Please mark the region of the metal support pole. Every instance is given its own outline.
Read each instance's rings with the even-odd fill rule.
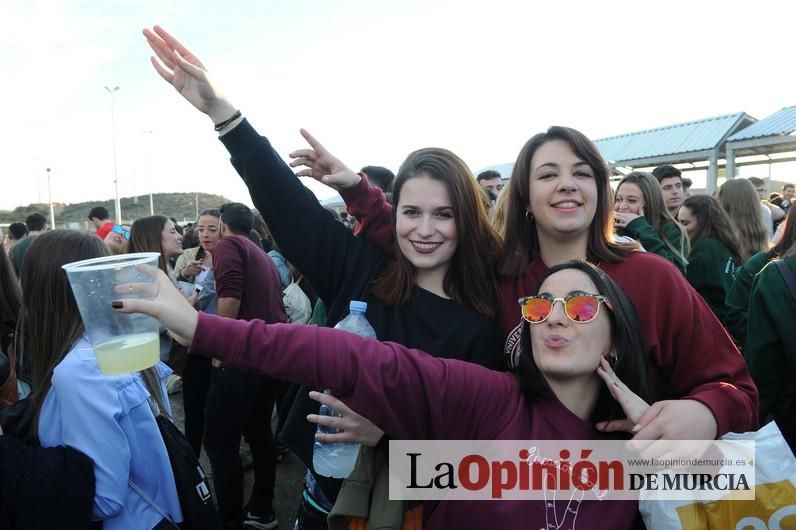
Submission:
[[[119,85],[112,88],[105,86],[105,90],[110,94],[111,98],[112,137],[113,165],[113,171],[115,194],[115,207],[117,224],[122,224],[122,219],[121,210],[118,187],[117,163],[116,152],[116,139],[114,94],[120,89]]]

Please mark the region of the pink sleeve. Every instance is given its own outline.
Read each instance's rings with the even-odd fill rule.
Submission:
[[[394,252],[393,213],[393,206],[387,202],[386,197],[380,189],[370,184],[365,173],[359,173],[361,180],[359,184],[341,192],[341,196],[345,201],[348,213],[356,218],[358,223],[355,229],[355,235],[363,237],[392,256]]]

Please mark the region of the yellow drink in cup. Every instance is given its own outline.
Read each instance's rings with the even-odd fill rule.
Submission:
[[[90,259],[68,264],[63,266],[68,278],[89,340],[94,350],[99,367],[104,374],[115,375],[139,371],[152,367],[159,361],[160,349],[159,324],[153,318],[140,314],[125,314],[114,311],[111,306],[112,301],[130,299],[154,299],[158,293],[158,253],[138,253]]]
[[[123,374],[140,370],[139,366],[152,366],[159,361],[159,333],[150,332],[136,334],[124,335],[98,344],[94,346],[97,361],[102,372],[109,375]]]

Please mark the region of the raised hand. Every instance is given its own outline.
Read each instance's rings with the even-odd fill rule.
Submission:
[[[335,157],[316,139],[305,128],[299,131],[309,144],[311,148],[307,149],[300,149],[292,152],[288,155],[293,159],[290,163],[290,167],[306,166],[295,174],[299,176],[311,177],[322,183],[331,187],[338,192],[357,185],[362,178]]]
[[[227,119],[235,113],[235,107],[228,102],[214,86],[209,77],[207,70],[200,60],[182,44],[161,27],[156,25],[152,30],[144,28],[143,33],[157,57],[151,57],[151,61],[155,69],[161,77],[169,83],[188,101],[200,111],[210,116],[214,123],[218,123]]]
[[[651,406],[634,393],[621,381],[613,370],[606,358],[602,358],[597,370],[598,375],[602,378],[608,388],[611,395],[621,406],[626,416],[624,420],[614,420],[597,423],[597,429],[606,432],[619,431],[636,432],[644,414]]]

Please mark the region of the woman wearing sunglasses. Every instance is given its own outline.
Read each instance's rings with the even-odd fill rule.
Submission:
[[[103,240],[110,253],[114,255],[124,254],[128,252],[129,248],[130,232],[130,227],[125,225],[113,225],[111,229],[107,234]]]
[[[113,303],[116,309],[126,312],[143,312],[161,320],[171,332],[189,342],[193,353],[211,352],[226,363],[319,388],[330,388],[348,405],[361,412],[399,439],[475,439],[488,440],[597,439],[611,436],[594,429],[595,422],[621,420],[631,429],[647,409],[647,350],[637,330],[639,325],[630,301],[605,273],[585,262],[568,262],[549,269],[542,277],[538,294],[519,300],[523,318],[517,375],[493,371],[471,363],[434,357],[393,343],[382,343],[337,330],[297,325],[266,325],[260,321],[235,321],[195,312],[164,276],[160,274],[160,293],[154,301],[131,300]],[[534,529],[544,527],[551,516],[575,529],[575,518],[593,529],[620,530],[632,527],[638,504],[632,501],[599,501],[588,491],[582,501],[439,502],[425,523],[425,528],[503,528]]]

